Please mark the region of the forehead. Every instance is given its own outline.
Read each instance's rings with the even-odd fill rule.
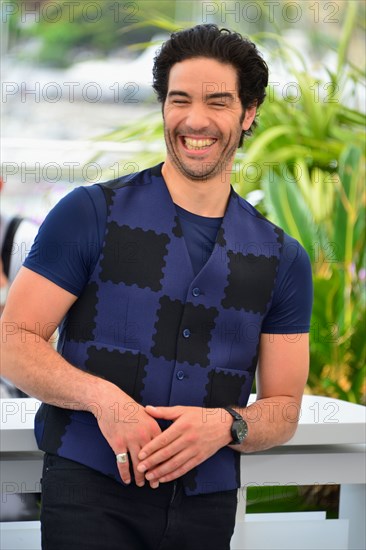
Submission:
[[[207,93],[224,92],[238,93],[237,76],[236,69],[230,64],[221,62],[210,58],[199,57],[197,58],[189,59],[176,63],[172,66],[169,74],[168,91],[173,90],[180,90],[192,94],[199,92],[206,91]]]

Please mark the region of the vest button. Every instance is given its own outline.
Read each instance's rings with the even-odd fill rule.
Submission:
[[[184,372],[180,370],[180,372],[179,370],[176,374],[177,379],[179,380],[183,380],[184,376]]]
[[[184,338],[189,338],[191,334],[190,330],[187,328],[183,330],[183,334]]]
[[[196,287],[192,290],[192,294],[194,297],[198,297],[200,294],[201,293],[199,288],[197,287]]]

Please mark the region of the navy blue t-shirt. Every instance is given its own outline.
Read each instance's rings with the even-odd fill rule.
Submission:
[[[194,214],[176,205],[175,205],[179,220],[193,268],[194,274],[197,275],[207,261],[213,250],[215,245],[218,229],[219,229],[223,218],[210,218]]]
[[[45,277],[76,296],[80,295],[96,265],[104,239],[107,217],[107,208],[103,192],[100,186],[95,185],[88,187],[78,187],[61,200],[50,212],[41,226],[32,248],[23,265]],[[312,300],[311,267],[307,253],[296,240],[285,234],[283,250],[279,266],[279,271],[271,307],[263,323],[262,332],[279,334],[309,332]],[[214,249],[217,232],[223,218],[209,218],[193,214],[175,205],[195,275],[199,272]]]

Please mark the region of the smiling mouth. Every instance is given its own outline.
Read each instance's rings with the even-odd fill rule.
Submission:
[[[182,137],[182,139],[183,143],[188,150],[203,150],[208,148],[212,146],[212,145],[218,140],[209,138],[201,139],[193,139],[195,138]]]

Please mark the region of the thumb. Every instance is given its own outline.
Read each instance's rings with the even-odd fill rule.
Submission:
[[[155,418],[165,419],[169,420],[173,420],[177,418],[181,415],[181,407],[177,406],[169,407],[165,407],[161,406],[157,407],[150,405],[145,406],[145,411],[151,416]]]

